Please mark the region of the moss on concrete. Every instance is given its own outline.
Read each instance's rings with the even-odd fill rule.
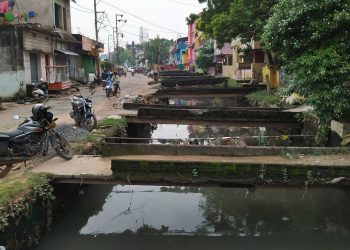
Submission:
[[[51,224],[52,220],[52,208],[51,203],[54,198],[53,189],[49,183],[48,179],[45,175],[39,174],[26,174],[19,177],[4,180],[0,182],[0,245],[6,247],[6,249],[29,249],[39,241]]]
[[[288,183],[288,182],[301,184],[310,183],[311,178],[313,184],[326,185],[330,184],[332,179],[342,177],[350,178],[350,170],[348,167],[336,166],[331,167],[306,165],[299,164],[287,165],[273,164],[267,165],[263,163],[247,164],[232,163],[202,162],[185,162],[151,161],[114,160],[112,160],[112,170],[115,178],[132,182],[161,182],[166,180],[170,182],[191,183],[195,182],[202,183],[208,183],[212,182],[223,183],[231,182],[240,183],[247,183],[248,179],[254,185],[262,185]]]

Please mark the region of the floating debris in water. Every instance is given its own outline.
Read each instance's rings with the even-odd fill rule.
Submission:
[[[290,219],[287,217],[282,217],[281,220],[285,221],[289,221]]]

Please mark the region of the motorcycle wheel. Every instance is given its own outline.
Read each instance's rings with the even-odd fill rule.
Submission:
[[[77,119],[74,119],[75,123],[76,126],[80,126],[81,122]]]
[[[110,98],[111,94],[111,90],[106,90],[106,97],[109,98]]]
[[[96,114],[90,114],[86,119],[81,122],[81,127],[90,132],[96,128],[97,126],[97,119],[95,115]]]
[[[73,157],[73,151],[71,147],[69,142],[62,136],[56,133],[56,137],[58,146],[59,147],[55,148],[56,153],[62,158],[66,160],[71,160]]]
[[[0,178],[2,178],[6,176],[10,171],[13,165],[11,164],[6,165],[0,166]]]

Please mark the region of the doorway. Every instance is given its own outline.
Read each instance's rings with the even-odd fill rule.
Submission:
[[[39,79],[38,74],[38,58],[37,54],[33,53],[30,53],[30,62],[31,78],[31,82],[38,82]]]

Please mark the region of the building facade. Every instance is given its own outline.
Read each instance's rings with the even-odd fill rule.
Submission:
[[[82,44],[82,41],[77,40],[71,33],[70,0],[54,0],[50,1],[30,0],[16,2],[19,8],[9,8],[3,11],[6,17],[4,22],[0,23],[0,51],[6,56],[0,57],[0,97],[6,98],[11,97],[26,89],[26,85],[42,80],[50,83],[58,81],[64,82],[76,78],[83,79],[82,75],[83,63],[80,55],[73,51],[77,44]]]

